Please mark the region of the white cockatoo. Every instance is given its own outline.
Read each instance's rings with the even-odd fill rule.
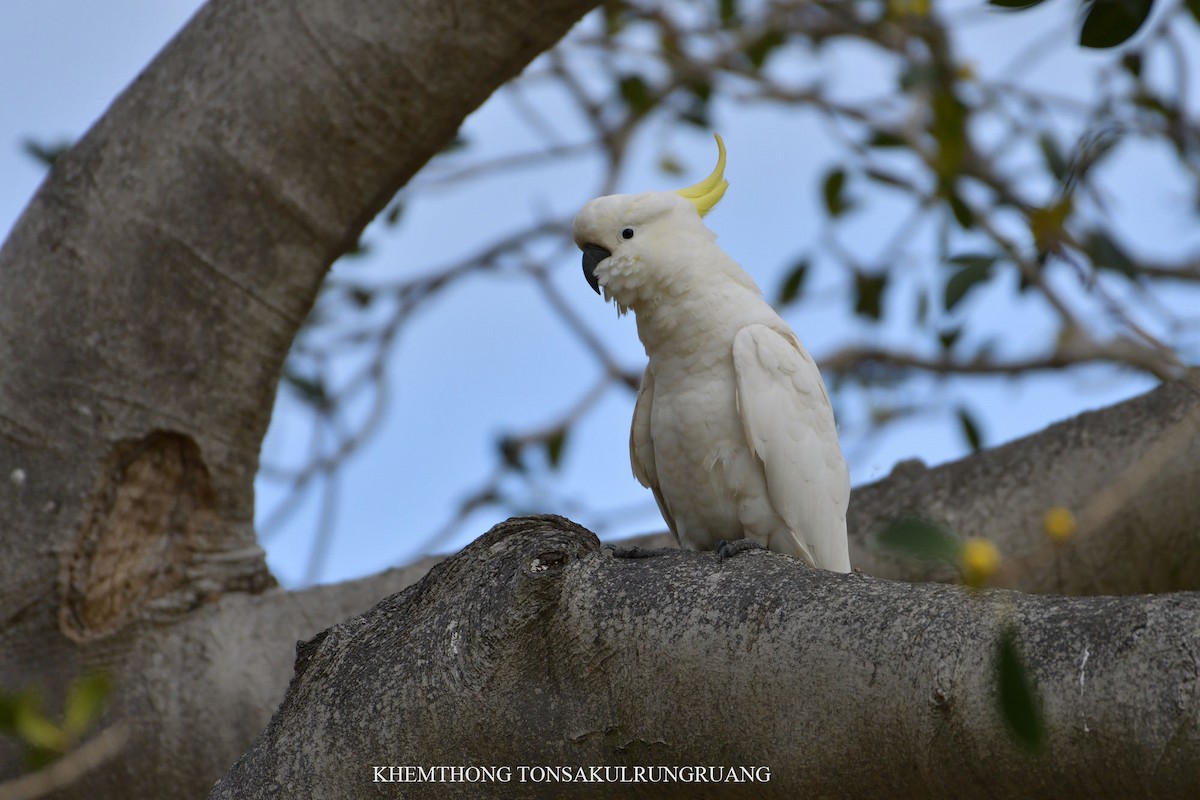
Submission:
[[[632,308],[648,360],[633,415],[630,448],[634,476],[651,491],[681,548],[727,552],[726,543],[745,539],[828,570],[850,572],[846,528],[849,480],[828,395],[816,364],[790,328],[766,301],[752,278],[718,246],[702,218],[725,194],[725,145],[718,134],[718,163],[712,174],[694,186],[678,191],[604,196],[588,202],[573,221],[573,237],[583,253],[583,272],[592,288],[615,302],[620,315]]]

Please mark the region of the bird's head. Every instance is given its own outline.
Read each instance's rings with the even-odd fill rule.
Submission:
[[[728,186],[724,176],[726,153],[722,138],[716,134],[719,155],[716,167],[708,177],[693,186],[674,192],[651,192],[629,195],[608,195],[588,202],[573,221],[573,238],[583,253],[583,273],[590,286],[607,300],[615,300],[620,314],[654,296],[672,293],[676,278],[688,263],[696,259],[698,248],[713,247],[714,236],[704,225],[701,218],[718,203]]]

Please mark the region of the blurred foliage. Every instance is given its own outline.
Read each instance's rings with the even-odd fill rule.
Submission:
[[[447,532],[482,507],[513,511],[539,506],[572,513],[603,530],[595,502],[554,494],[555,476],[575,457],[572,432],[610,388],[636,390],[642,364],[622,363],[581,319],[549,278],[562,262],[577,259],[570,242],[569,221],[583,201],[615,190],[623,170],[646,149],[666,175],[690,171],[675,146],[679,137],[704,134],[744,108],[765,107],[822,121],[835,155],[819,165],[811,192],[822,216],[805,224],[767,297],[784,311],[844,303],[847,319],[873,333],[820,359],[846,434],[845,405],[866,406],[861,437],[918,414],[939,415],[972,451],[987,446],[987,414],[952,391],[915,401],[912,387],[927,379],[1031,375],[1102,363],[1169,380],[1195,359],[1197,320],[1164,302],[1180,289],[1200,287],[1200,254],[1169,243],[1139,241],[1119,224],[1119,206],[1144,200],[1122,197],[1112,188],[1121,160],[1137,152],[1170,159],[1164,173],[1186,189],[1173,201],[1186,213],[1200,211],[1200,133],[1194,113],[1198,3],[1055,0],[1045,6],[1077,6],[1079,41],[1094,48],[1085,100],[1025,76],[1055,49],[1076,47],[1065,30],[1040,31],[1041,3],[1006,0],[959,2],[807,0],[610,0],[500,93],[526,122],[534,145],[510,143],[500,156],[460,134],[383,212],[383,228],[404,228],[412,201],[428,191],[471,191],[481,180],[599,157],[603,174],[567,208],[548,208],[543,218],[441,266],[405,265],[392,279],[359,280],[347,269],[330,278],[291,354],[284,377],[288,398],[310,409],[314,422],[310,452],[301,465],[264,464],[264,475],[292,486],[296,497],[333,482],[339,464],[371,438],[388,400],[388,356],[416,312],[440,294],[482,274],[529,281],[597,364],[600,375],[565,412],[529,429],[498,434],[494,472],[466,495],[447,525]],[[1019,352],[998,336],[987,305],[1000,293],[1039,303],[1049,316],[1051,329],[1038,350]],[[993,20],[1028,25],[1028,39],[1014,43],[1006,65],[983,65],[962,48],[970,30]],[[855,64],[870,64],[854,93],[838,89],[840,72]],[[267,534],[300,504],[293,498],[271,513],[262,528]],[[898,328],[914,332],[901,343],[883,335]],[[863,236],[863,219],[875,220],[871,235]]]
[[[97,671],[81,676],[70,685],[63,703],[63,714],[61,720],[55,721],[46,710],[41,693],[36,686],[30,686],[15,694],[0,693],[0,734],[14,735],[26,745],[26,766],[31,770],[37,770],[68,753],[97,722],[105,707],[112,690],[112,678],[107,672]]]
[[[874,546],[898,556],[956,565],[959,569],[962,583],[971,590],[971,597],[984,597],[975,593],[998,573],[1002,559],[994,544],[983,538],[960,538],[935,521],[903,515],[889,522],[875,535]],[[1036,683],[1021,654],[1018,627],[1007,617],[1010,611],[1004,610],[1005,620],[1001,625],[996,641],[992,677],[999,716],[1013,740],[1031,751],[1041,751],[1046,739],[1045,724]],[[1053,541],[1066,540],[1057,531],[1067,524],[1060,518],[1071,513],[1065,509],[1055,508],[1048,511],[1046,532]]]
[[[1045,725],[1035,681],[1026,666],[1020,653],[1018,633],[1014,625],[1008,624],[1003,626],[997,641],[996,669],[997,699],[1000,715],[1013,739],[1034,752],[1041,750],[1045,741]]]

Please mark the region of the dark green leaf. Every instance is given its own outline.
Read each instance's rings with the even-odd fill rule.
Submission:
[[[296,393],[300,399],[314,406],[323,407],[328,403],[329,397],[324,383],[321,378],[312,378],[302,375],[285,365],[281,378],[282,382]]]
[[[1094,229],[1085,235],[1082,247],[1097,269],[1106,269],[1118,272],[1130,278],[1135,277],[1138,271],[1137,264],[1111,236],[1102,230]]]
[[[384,221],[390,227],[395,226],[401,217],[405,209],[405,205],[403,201],[396,199],[384,213]]]
[[[1036,687],[1019,653],[1016,630],[1009,624],[1001,631],[998,643],[996,665],[997,694],[1000,714],[1009,732],[1019,743],[1035,751],[1040,749],[1046,736]]]
[[[878,321],[882,315],[882,297],[887,284],[888,274],[873,275],[855,272],[855,287],[856,299],[854,311],[858,315]]]
[[[991,256],[974,254],[957,256],[951,259],[950,263],[960,267],[947,282],[945,289],[944,306],[947,311],[952,310],[967,294],[970,290],[979,284],[987,281],[991,276],[991,268],[995,259]]]
[[[723,27],[727,27],[735,20],[737,13],[737,4],[736,0],[719,0],[718,7],[718,11],[719,19]]]
[[[1185,0],[1184,5],[1191,14],[1197,23],[1200,24],[1200,0]]]
[[[546,452],[549,465],[552,469],[557,469],[560,465],[566,439],[567,432],[567,428],[564,427],[559,429],[549,436],[545,441]]]
[[[502,436],[497,443],[497,448],[502,460],[506,466],[519,472],[524,472],[526,469],[522,456],[522,449],[521,444],[510,436]]]
[[[1123,69],[1136,79],[1140,79],[1142,73],[1143,61],[1143,57],[1141,53],[1136,51],[1131,51],[1124,54],[1121,59],[1120,63]],[[1200,0],[1196,1],[1200,4]]]
[[[948,182],[943,184],[941,192],[945,199],[957,224],[965,230],[971,229],[975,222],[974,213],[958,194],[954,187],[953,182]]]
[[[902,516],[890,521],[877,536],[878,545],[889,550],[927,560],[957,561],[961,547],[960,542],[952,535],[939,525],[929,520],[911,516]]]
[[[1146,20],[1152,8],[1153,0],[1093,0],[1090,8],[1086,11],[1080,35],[1080,45],[1092,48],[1110,48],[1121,44],[1134,35]]]
[[[1043,0],[988,0],[989,4],[994,6],[1008,9],[1019,10],[1031,8],[1045,1]]]
[[[648,112],[653,106],[653,102],[648,84],[640,75],[628,75],[619,80],[618,86],[621,97],[632,112],[639,115]]]
[[[979,452],[982,448],[982,438],[979,427],[973,416],[964,407],[959,407],[956,412],[962,434],[973,452]]]
[[[991,267],[997,259],[995,255],[984,253],[963,253],[950,257],[946,263],[959,267]]]
[[[22,148],[26,154],[48,167],[53,167],[57,160],[72,146],[71,142],[64,140],[53,142],[39,142],[32,139],[25,139],[22,143]]]
[[[845,197],[846,172],[842,167],[836,167],[827,172],[822,184],[823,197],[827,213],[833,218],[837,218],[851,207],[852,203]]]
[[[866,143],[868,147],[883,148],[904,147],[908,146],[906,140],[899,134],[880,129],[874,129],[870,138]]]
[[[778,30],[769,30],[744,48],[743,52],[755,69],[761,69],[769,55],[776,49],[785,43],[786,39],[783,33]]]
[[[1067,173],[1068,165],[1052,136],[1044,132],[1038,138],[1038,143],[1047,167],[1057,180],[1061,181]]]
[[[603,6],[606,34],[610,37],[619,34],[626,24],[629,14],[627,9],[623,4],[615,2],[607,2]]]
[[[794,301],[800,295],[810,267],[810,260],[806,256],[794,264],[786,276],[780,288],[778,296],[778,305],[785,305]]]
[[[943,350],[948,351],[952,348],[960,337],[962,332],[962,328],[955,328],[943,331],[937,334],[938,338]]]

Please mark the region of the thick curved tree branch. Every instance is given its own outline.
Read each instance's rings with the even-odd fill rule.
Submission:
[[[288,695],[266,731],[214,790],[211,798],[266,798],[285,785],[298,797],[372,797],[401,788],[407,797],[529,797],[569,788],[589,796],[653,796],[697,790],[695,786],[640,784],[574,786],[417,782],[398,787],[373,783],[377,765],[698,765],[767,766],[769,783],[703,786],[709,797],[989,796],[1000,797],[1109,795],[1191,797],[1200,765],[1196,681],[1200,671],[1200,600],[1193,594],[1115,598],[1065,598],[903,583],[809,569],[791,558],[760,551],[720,561],[713,553],[683,552],[642,559],[615,558],[590,532],[558,517],[531,517],[500,524],[410,588],[301,645]],[[1046,750],[1034,757],[1010,737],[997,704],[997,643],[1001,629],[1012,626],[1044,715]]]
[[[95,780],[122,796],[194,796],[262,724],[271,699],[243,708],[242,681],[229,681],[227,658],[200,659],[164,624],[194,618],[230,592],[261,592],[272,585],[253,531],[253,479],[283,360],[332,261],[356,242],[363,227],[412,174],[451,139],[465,115],[555,41],[594,3],[584,0],[530,3],[439,2],[215,0],[209,2],[52,170],[0,252],[0,687],[39,683],[51,698],[87,666],[111,667],[118,683],[112,716],[133,718],[128,757]],[[272,631],[279,647],[338,618],[320,610]],[[211,710],[215,735],[198,754],[190,734]],[[0,776],[15,771],[16,747],[0,741]],[[263,692],[279,692],[279,678],[263,674]]]

